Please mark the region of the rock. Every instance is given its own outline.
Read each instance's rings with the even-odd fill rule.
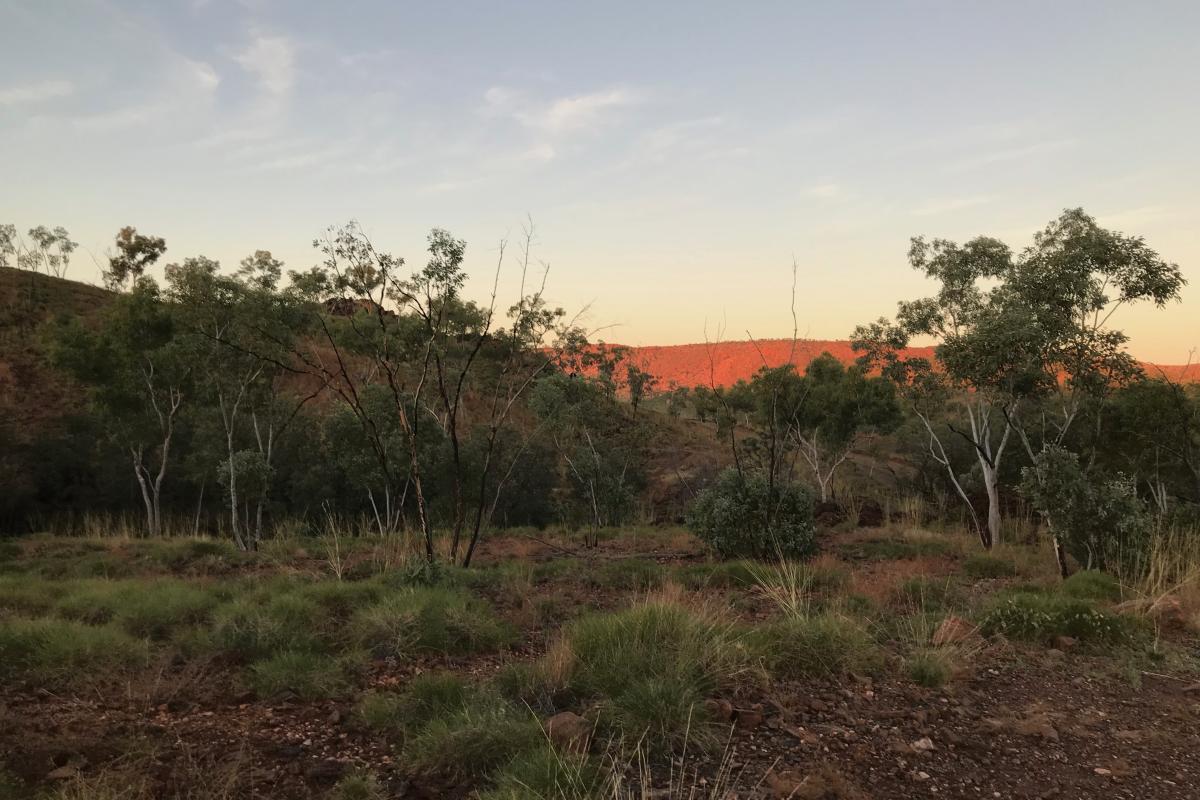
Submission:
[[[72,765],[66,765],[55,769],[51,771],[46,775],[46,779],[51,781],[60,780],[65,780],[73,778],[78,775],[79,769]]]
[[[1037,714],[1012,723],[1012,730],[1021,735],[1055,741],[1059,740],[1059,734],[1046,714]]]
[[[815,771],[803,776],[796,770],[786,770],[780,773],[768,772],[765,778],[766,786],[772,797],[796,800],[867,800],[867,795],[859,788],[830,766],[823,766]]]
[[[935,750],[936,748],[930,737],[923,737],[911,743],[911,748],[917,752],[929,752]]]
[[[934,646],[941,646],[965,641],[976,635],[976,627],[960,617],[952,615],[942,621],[933,635],[931,641]]]
[[[338,725],[341,721],[342,716],[340,710],[334,708],[331,712],[327,720],[328,724],[333,725]]]
[[[592,731],[592,724],[587,720],[573,712],[565,711],[549,717],[543,724],[548,737],[553,744],[562,749],[578,753],[583,753],[587,751]]]
[[[759,710],[753,709],[740,709],[736,711],[736,725],[738,729],[745,731],[752,731],[762,724],[764,718],[763,713]]]
[[[341,762],[327,759],[312,764],[306,767],[304,771],[306,779],[316,782],[326,782],[331,783],[337,781],[346,772],[346,765]]]
[[[725,722],[730,722],[734,720],[736,713],[732,705],[729,701],[722,698],[713,698],[705,701],[704,704],[705,709],[714,720]]]
[[[873,501],[866,501],[859,510],[858,519],[858,526],[864,528],[877,528],[882,526],[885,520],[885,516],[882,507],[877,503]]]
[[[1102,776],[1112,776],[1112,771],[1106,768],[1101,767],[1097,767],[1093,770],[1095,774]]]

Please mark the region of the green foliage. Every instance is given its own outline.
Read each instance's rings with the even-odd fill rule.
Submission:
[[[984,617],[979,626],[985,635],[1002,634],[1011,638],[1052,644],[1056,636],[1068,636],[1085,643],[1099,645],[1120,643],[1129,640],[1135,631],[1131,621],[1095,607],[1088,601],[1056,594],[1016,593],[997,603]]]
[[[350,625],[355,639],[377,656],[407,657],[417,653],[440,653],[460,655],[493,650],[512,641],[515,633],[508,626],[496,618],[486,603],[460,590],[433,587],[406,589],[387,597],[377,605],[364,608],[353,615]]]
[[[960,601],[960,592],[951,580],[917,576],[904,581],[896,589],[895,598],[903,606],[930,611],[943,610],[954,606]]]
[[[673,578],[687,589],[748,587],[756,585],[761,565],[745,560],[731,560],[725,561],[680,565],[673,570]]]
[[[535,750],[544,745],[545,734],[535,717],[503,705],[482,705],[460,710],[448,716],[433,719],[406,742],[404,753],[407,764],[418,773],[436,774],[460,780],[483,776],[504,765],[520,754]]]
[[[561,752],[547,744],[517,755],[494,776],[495,787],[480,794],[480,800],[599,800],[605,796],[606,776],[596,763],[587,756]]]
[[[218,600],[213,594],[183,581],[168,579],[144,580],[88,581],[77,584],[57,603],[57,609],[63,616],[91,623],[114,622],[135,636],[162,639],[166,638],[175,628],[206,621]]]
[[[727,624],[666,602],[649,602],[616,613],[583,618],[569,625],[564,639],[573,657],[573,666],[565,682],[565,691],[579,699],[599,702],[598,724],[612,735],[631,744],[644,736],[646,745],[654,751],[683,747],[690,728],[693,743],[704,744],[713,741],[702,702],[715,692],[754,678],[753,659],[737,631]]]
[[[815,526],[813,519],[814,501],[811,491],[798,484],[770,487],[765,478],[729,470],[720,475],[714,484],[700,493],[688,513],[687,525],[696,535],[722,557],[789,558],[807,558],[816,551]]]
[[[266,699],[279,696],[290,692],[305,700],[323,699],[344,694],[351,687],[354,674],[361,669],[363,662],[361,655],[353,653],[335,656],[303,651],[286,650],[250,664],[248,682],[258,697]]]
[[[1064,580],[1060,588],[1061,593],[1067,596],[1087,600],[1110,602],[1115,602],[1121,600],[1122,592],[1120,584],[1113,576],[1094,570],[1085,570],[1075,573]]]
[[[68,686],[88,681],[116,677],[125,670],[145,665],[149,657],[146,643],[113,626],[92,626],[68,620],[14,618],[0,621],[0,679],[30,681],[45,686]]]
[[[970,577],[977,579],[993,579],[1011,577],[1018,575],[1017,567],[1010,560],[1003,558],[986,554],[972,554],[963,563],[963,571]]]
[[[1059,540],[1068,553],[1087,569],[1138,571],[1144,568],[1150,545],[1152,526],[1149,514],[1137,495],[1132,480],[1121,475],[1098,479],[1086,474],[1079,464],[1077,455],[1057,446],[1049,446],[1039,454],[1034,466],[1023,470],[1022,490],[1037,510],[1049,520]]]
[[[595,586],[615,589],[636,590],[642,591],[658,587],[662,583],[666,570],[662,565],[650,560],[633,558],[603,561],[596,564],[589,572],[588,581]]]
[[[318,652],[327,648],[320,635],[324,618],[318,605],[313,600],[288,593],[281,593],[264,602],[241,597],[214,611],[213,640],[216,647],[248,660],[264,658],[286,650]]]
[[[852,672],[862,672],[876,669],[880,662],[878,650],[865,628],[854,620],[830,614],[809,616],[793,616],[755,628],[749,636],[749,642],[756,652],[760,653],[768,670],[779,677],[790,678],[836,675]]]
[[[953,675],[954,665],[946,653],[934,648],[923,648],[905,658],[903,665],[906,675],[916,684],[929,688],[936,688],[945,684]]]
[[[385,800],[387,794],[372,774],[357,772],[341,778],[334,788],[330,796],[330,800]]]

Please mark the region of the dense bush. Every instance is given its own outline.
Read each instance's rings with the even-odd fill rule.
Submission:
[[[807,558],[815,552],[814,496],[808,488],[797,484],[787,484],[770,488],[764,478],[728,470],[721,474],[715,483],[699,495],[690,510],[687,519],[688,527],[722,557],[793,558]]]
[[[1023,470],[1022,490],[1042,515],[1048,519],[1065,550],[1085,568],[1106,571],[1139,569],[1143,567],[1150,543],[1151,531],[1150,517],[1131,480],[1122,475],[1104,478],[1089,476],[1079,464],[1077,455],[1059,447],[1048,447],[1038,456],[1034,466]]]
[[[1084,643],[1099,644],[1115,644],[1129,639],[1134,633],[1132,621],[1097,608],[1085,600],[1057,594],[1017,593],[996,604],[983,618],[980,627],[984,635],[1001,634],[1012,638],[1038,642],[1049,643],[1059,636],[1069,636]]]

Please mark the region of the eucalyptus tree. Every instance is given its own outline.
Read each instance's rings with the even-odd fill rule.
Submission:
[[[989,548],[999,539],[1001,523],[999,476],[1003,458],[1014,435],[1033,461],[1041,448],[1062,443],[1088,400],[1137,374],[1137,364],[1123,349],[1128,337],[1109,326],[1116,311],[1123,306],[1146,300],[1160,306],[1177,297],[1184,282],[1177,266],[1164,261],[1140,239],[1105,230],[1080,209],[1070,209],[1034,236],[1033,244],[1016,254],[996,238],[980,237],[961,245],[946,240],[914,238],[909,253],[910,264],[938,284],[935,296],[901,303],[894,323],[885,319],[857,328],[852,339],[864,365],[881,369],[899,388],[926,429],[931,456],[945,467],[949,480],[965,503],[983,544]],[[946,412],[949,432],[970,444],[987,494],[987,524],[982,524],[944,445],[935,416]],[[915,336],[934,339],[934,361],[904,352]]]
[[[178,320],[177,309],[165,301],[154,280],[144,277],[137,280],[129,293],[118,297],[103,313],[98,330],[92,330],[75,318],[59,320],[50,331],[50,351],[53,362],[88,387],[89,399],[101,416],[108,434],[128,451],[145,508],[147,532],[154,537],[163,530],[162,493],[173,458],[173,447],[183,406],[190,400],[195,382],[192,344]]]
[[[194,336],[196,363],[202,367],[202,385],[219,416],[224,437],[225,456],[217,470],[228,495],[231,532],[239,547],[254,549],[263,536],[263,512],[270,490],[276,441],[303,406],[325,388],[319,381],[298,387],[297,391],[285,391],[281,382],[296,369],[290,362],[290,354],[304,318],[293,296],[277,289],[283,265],[267,251],[261,250],[243,260],[234,275],[221,274],[219,263],[200,255],[166,267],[170,298],[177,307],[180,320]],[[250,496],[238,485],[242,476],[253,477],[257,489]]]
[[[299,367],[317,377],[351,409],[369,441],[390,496],[412,498],[428,561],[435,560],[434,534],[422,448],[426,428],[432,424],[445,435],[451,450],[451,558],[468,564],[490,517],[484,491],[497,465],[495,455],[501,432],[511,424],[513,408],[535,380],[553,364],[553,351],[540,348],[559,327],[562,311],[548,307],[542,297],[547,267],[538,279],[529,273],[533,229],[527,228],[521,257],[519,295],[508,311],[508,327],[498,327],[503,316],[497,305],[500,272],[506,260],[502,242],[488,304],[468,302],[461,296],[468,276],[464,267],[465,243],[437,228],[428,237],[428,261],[422,269],[404,275],[404,259],[378,249],[357,223],[332,228],[313,244],[323,256],[322,263],[307,272],[289,274],[296,293],[325,303],[315,305],[314,338],[295,352]],[[482,428],[484,447],[481,486],[465,552],[460,548],[468,522],[466,481],[469,471],[461,447],[470,427]],[[384,385],[391,398],[391,411],[406,445],[406,457],[398,458],[391,444],[393,433],[380,427],[365,400],[367,386]],[[468,405],[472,406],[470,422],[463,420]]]
[[[110,289],[118,291],[131,281],[135,282],[144,275],[145,271],[159,260],[166,250],[166,244],[163,238],[141,234],[133,226],[127,226],[120,229],[115,238],[115,252],[109,254],[107,267],[103,271],[105,285]]]

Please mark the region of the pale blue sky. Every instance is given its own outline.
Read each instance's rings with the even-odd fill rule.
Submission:
[[[999,235],[1017,247],[1065,206],[1082,205],[1108,225],[1141,235],[1200,284],[1200,47],[1200,2],[637,2],[286,2],[282,0],[0,0],[0,223],[64,225],[98,259],[122,224],[166,237],[171,260],[204,252],[230,266],[254,248],[269,248],[295,268],[314,262],[309,242],[324,226],[357,217],[380,244],[420,264],[425,231],[440,225],[467,239],[477,294],[488,284],[498,239],[518,232],[527,212],[538,223],[540,256],[551,262],[550,295],[571,309],[592,302],[588,319],[612,340],[638,344],[698,341],[721,320],[728,338],[787,336],[791,260],[800,266],[800,331],[816,338],[844,338],[856,323],[893,312],[896,300],[924,290],[904,262],[908,236]],[[1194,285],[1182,305],[1161,313],[1134,311],[1121,318],[1140,357],[1180,363],[1200,340]],[[97,281],[93,260],[81,248],[71,276]]]

